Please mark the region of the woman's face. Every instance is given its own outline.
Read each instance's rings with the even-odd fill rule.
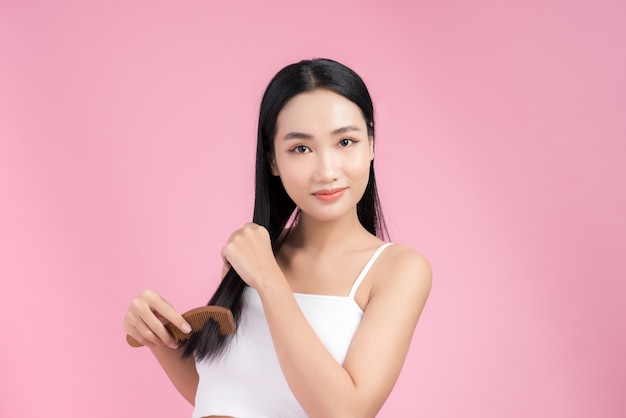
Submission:
[[[370,164],[373,159],[373,140],[368,137],[366,122],[358,106],[344,97],[327,89],[317,89],[296,96],[289,100],[278,115],[274,157],[272,164],[272,173],[280,177],[286,191],[303,213],[323,221],[333,220],[355,210],[357,204],[363,195],[369,179]]]

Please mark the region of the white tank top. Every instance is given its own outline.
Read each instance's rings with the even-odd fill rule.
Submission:
[[[244,311],[240,319],[236,334],[222,356],[213,361],[196,361],[196,366],[199,376],[199,382],[195,400],[194,418],[199,418],[214,415],[222,415],[240,418],[290,418],[307,417],[290,390],[279,365],[260,298],[255,289],[248,287],[243,291]],[[355,281],[348,296],[334,296],[294,293],[297,302],[304,315],[320,339],[339,364],[343,364],[352,340],[361,321],[363,312],[354,299],[357,289],[378,256],[390,243],[385,243],[376,250]]]

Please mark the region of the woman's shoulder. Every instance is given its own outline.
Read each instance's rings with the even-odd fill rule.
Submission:
[[[430,265],[430,264],[426,257],[416,250],[406,244],[390,242],[388,248],[384,249],[390,259],[392,259],[396,262],[411,263],[415,263],[425,265],[425,264]]]
[[[397,243],[386,247],[376,263],[376,269],[378,280],[375,281],[373,291],[409,291],[429,292],[432,282],[432,269],[430,263],[426,257],[408,245]]]

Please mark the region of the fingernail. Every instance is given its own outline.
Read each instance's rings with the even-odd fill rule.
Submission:
[[[190,325],[186,323],[184,325],[183,323],[182,330],[186,333],[188,333],[192,331],[192,329]]]
[[[171,345],[170,343],[170,348],[175,349],[176,349],[180,346],[176,343],[172,343]]]

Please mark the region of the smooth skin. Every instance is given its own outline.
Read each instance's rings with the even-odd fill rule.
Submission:
[[[367,136],[366,122],[356,104],[329,90],[318,89],[294,97],[282,109],[278,118],[274,155],[270,156],[273,174],[280,177],[287,192],[301,210],[300,222],[291,231],[276,258],[272,253],[269,235],[265,228],[250,222],[233,233],[222,251],[224,262],[223,275],[231,265],[246,283],[257,291],[260,296],[281,368],[293,393],[309,417],[368,417],[376,415],[394,386],[406,357],[415,327],[431,288],[432,275],[429,263],[425,258],[407,246],[396,244],[384,249],[354,296],[364,315],[343,365],[337,363],[319,339],[300,310],[293,292],[329,295],[347,295],[358,273],[382,242],[363,228],[358,220],[356,206],[367,185],[370,162],[374,159],[373,140]],[[123,324],[126,332],[149,347],[181,394],[193,405],[198,381],[193,359],[181,360],[179,351],[158,318],[166,318],[183,330],[184,320],[174,308],[153,291],[146,291],[132,302]],[[342,190],[340,198],[328,201],[315,195],[338,189]]]

